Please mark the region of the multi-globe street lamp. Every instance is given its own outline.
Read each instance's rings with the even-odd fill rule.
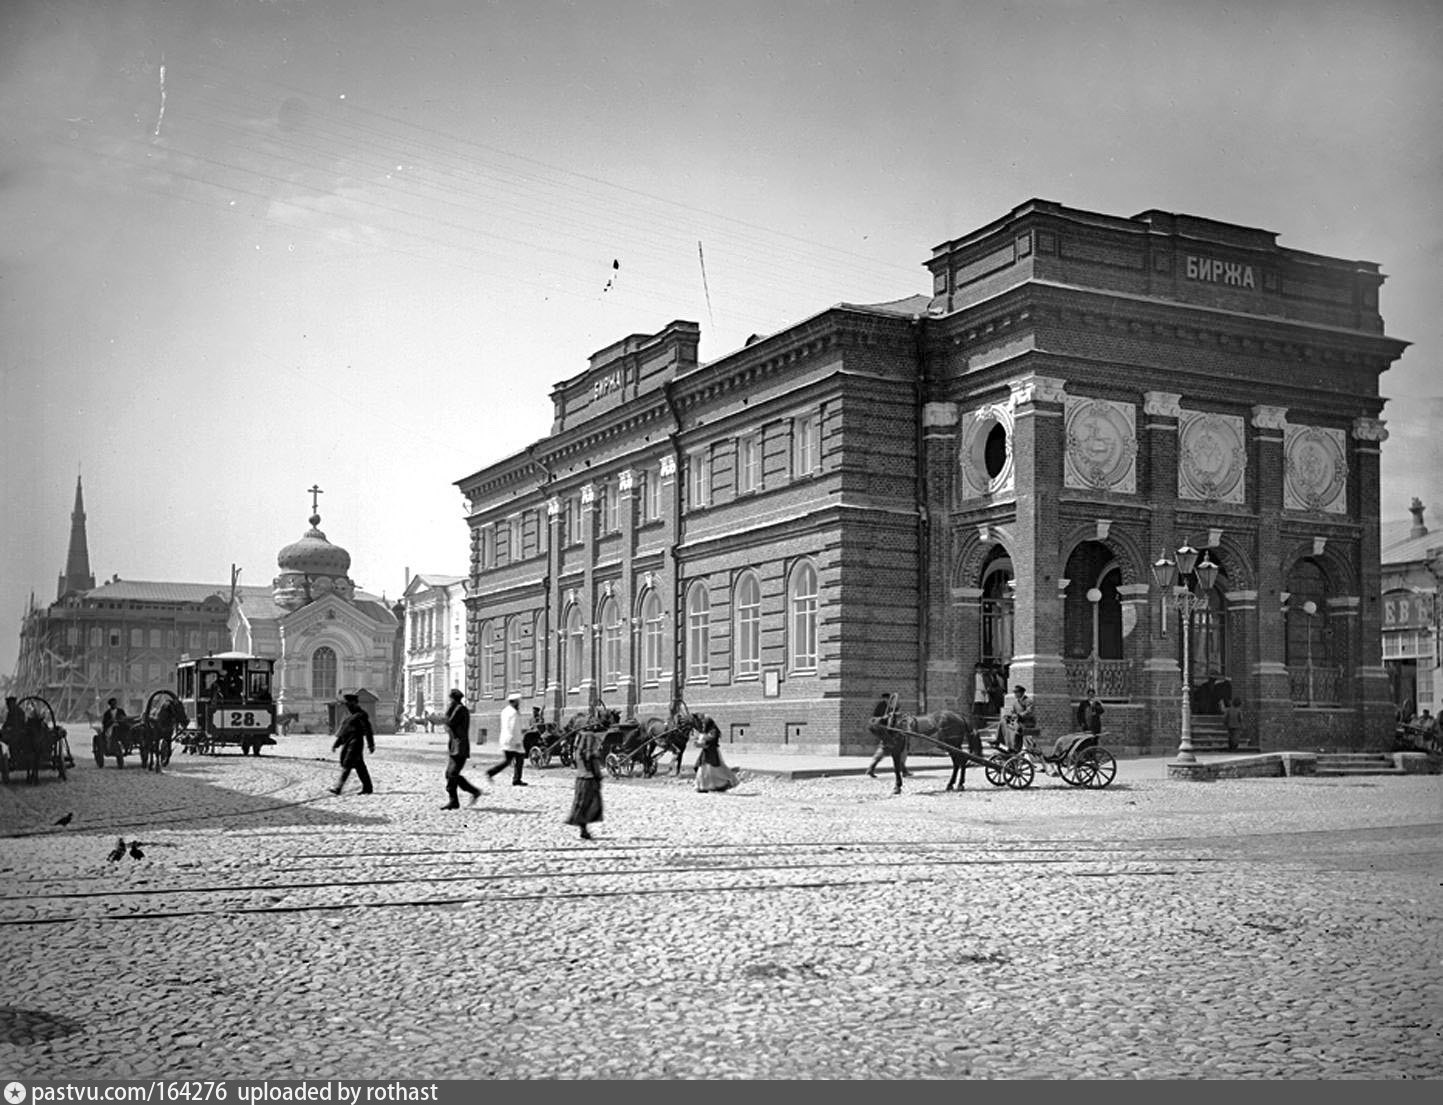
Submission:
[[[1176,762],[1196,763],[1191,739],[1190,662],[1191,612],[1207,610],[1208,596],[1217,578],[1219,567],[1205,552],[1199,563],[1199,551],[1185,543],[1177,549],[1174,558],[1160,557],[1154,564],[1152,570],[1165,604],[1169,596],[1179,612],[1179,624],[1183,642],[1181,694],[1181,732]]]

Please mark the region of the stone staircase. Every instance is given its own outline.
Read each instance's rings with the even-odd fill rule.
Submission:
[[[1406,773],[1395,761],[1391,755],[1384,753],[1321,753],[1317,754],[1315,774],[1321,776],[1384,775],[1401,775]]]
[[[1191,720],[1191,741],[1195,752],[1201,753],[1224,754],[1228,753],[1227,734],[1221,715],[1192,715]],[[1240,753],[1256,753],[1261,751],[1254,738],[1249,738],[1245,732],[1242,736],[1243,742],[1236,751]],[[1252,744],[1247,743],[1250,739],[1255,740]]]

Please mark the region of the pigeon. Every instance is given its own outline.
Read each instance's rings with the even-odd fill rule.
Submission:
[[[126,845],[123,838],[118,838],[117,846],[109,854],[108,858],[109,862],[117,862],[125,855]]]
[[[60,826],[66,826],[70,824],[73,819],[74,814],[72,812],[66,814],[55,821],[53,825]]]
[[[139,860],[144,857],[144,853],[140,848],[138,842],[132,841],[129,847],[129,856],[134,860]]]

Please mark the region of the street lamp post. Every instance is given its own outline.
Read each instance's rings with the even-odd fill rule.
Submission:
[[[1086,591],[1086,597],[1091,605],[1092,616],[1091,687],[1094,694],[1101,694],[1100,674],[1099,635],[1099,611],[1102,592],[1096,586]]]
[[[1177,548],[1174,560],[1162,556],[1153,566],[1154,579],[1162,592],[1164,609],[1169,593],[1179,612],[1179,628],[1183,643],[1181,692],[1181,730],[1177,761],[1183,763],[1196,763],[1196,758],[1191,740],[1190,661],[1191,612],[1207,609],[1207,596],[1217,577],[1219,567],[1205,552],[1199,564],[1197,549],[1185,544]]]

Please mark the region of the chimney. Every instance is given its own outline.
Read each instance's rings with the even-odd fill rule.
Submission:
[[[1414,497],[1410,508],[1414,521],[1409,534],[1410,538],[1415,538],[1427,535],[1429,531],[1424,522],[1423,516],[1425,508],[1418,497]]]

